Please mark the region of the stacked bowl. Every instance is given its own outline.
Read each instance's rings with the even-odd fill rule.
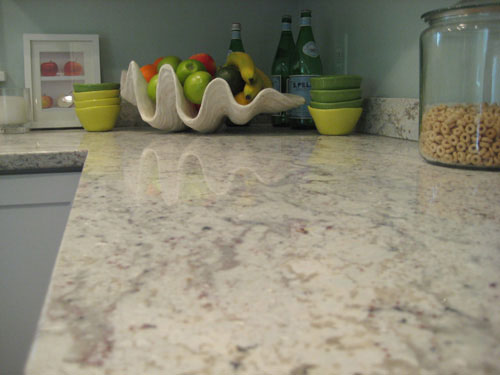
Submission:
[[[74,98],[75,110],[77,116],[84,129],[88,131],[109,131],[114,127],[120,111],[120,83],[82,84],[75,83],[73,87],[74,91],[73,94]]]
[[[362,77],[355,75],[330,75],[311,78],[311,88],[310,93],[311,99],[309,107],[308,107],[317,129],[321,134],[330,135],[343,135],[351,133],[354,129],[362,113],[361,84]]]

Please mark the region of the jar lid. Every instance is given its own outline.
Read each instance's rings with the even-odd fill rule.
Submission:
[[[443,8],[431,11],[424,13],[421,17],[425,22],[433,21],[440,18],[451,16],[466,16],[474,14],[488,14],[500,12],[500,1],[496,0],[463,0],[452,6],[447,8]]]

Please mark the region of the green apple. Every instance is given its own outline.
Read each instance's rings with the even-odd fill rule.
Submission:
[[[191,74],[200,71],[206,71],[205,67],[200,61],[192,59],[187,59],[189,60],[184,60],[179,63],[176,70],[176,74],[178,78],[182,85],[184,85],[184,83],[187,77]]]
[[[186,78],[184,85],[184,93],[186,98],[191,102],[195,104],[201,104],[205,90],[212,78],[211,74],[206,71],[198,71],[191,74]]]
[[[156,91],[157,87],[158,79],[159,74],[157,74],[152,77],[147,86],[147,93],[148,95],[152,101],[156,102]]]
[[[176,56],[166,56],[168,57],[164,57],[157,65],[157,71],[159,72],[162,65],[168,64],[172,66],[174,70],[174,72],[181,61],[182,60],[178,57]]]

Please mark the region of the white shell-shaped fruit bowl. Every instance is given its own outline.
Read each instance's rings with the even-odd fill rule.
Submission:
[[[128,71],[122,71],[121,82],[121,97],[137,107],[143,121],[155,128],[171,132],[180,131],[188,127],[194,130],[205,133],[212,132],[218,129],[226,116],[235,124],[245,124],[258,114],[265,113],[274,113],[289,110],[305,103],[304,98],[294,95],[281,93],[271,88],[261,90],[251,103],[247,105],[241,105],[235,101],[227,82],[220,78],[213,79],[206,88],[201,106],[197,112],[193,104],[185,98],[182,87],[172,67],[166,64],[161,67],[158,79],[156,105],[147,94],[147,83],[142,74],[139,65],[131,60]]]

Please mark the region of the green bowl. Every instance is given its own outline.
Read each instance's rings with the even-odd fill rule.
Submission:
[[[357,99],[355,100],[347,101],[331,103],[327,103],[312,101],[311,100],[310,105],[312,108],[323,109],[327,109],[348,108],[357,108],[362,106],[362,99]]]
[[[106,106],[99,106],[83,108],[75,108],[75,111],[78,118],[84,129],[90,132],[95,132],[108,131],[113,129],[118,118],[120,111],[120,105],[110,105]]]
[[[120,93],[120,89],[112,89],[110,90],[99,90],[95,91],[79,92],[74,92],[73,94],[75,102],[76,101],[80,101],[98,99],[108,98],[115,97],[119,97]]]
[[[108,82],[106,83],[99,83],[83,84],[75,83],[73,84],[74,92],[88,92],[92,91],[111,90],[119,89],[121,84],[117,83]]]
[[[317,90],[327,90],[350,89],[359,88],[361,84],[362,77],[357,75],[324,75],[326,76],[312,77],[311,80],[311,88]]]
[[[315,90],[311,89],[310,92],[311,100],[316,102],[329,103],[341,102],[353,100],[361,98],[361,89],[357,88],[357,89],[332,90]]]
[[[86,108],[91,107],[102,106],[115,105],[120,104],[120,97],[113,97],[111,98],[96,99],[84,100],[74,100],[75,108]]]
[[[316,109],[308,106],[309,111],[314,121],[316,127],[319,133],[325,135],[346,135],[353,132],[360,117],[362,112],[362,108],[350,108],[328,109]]]

